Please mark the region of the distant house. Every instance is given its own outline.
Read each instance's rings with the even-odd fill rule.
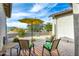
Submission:
[[[7,35],[7,28],[6,30],[7,27],[6,22],[6,18],[11,16],[11,4],[3,3],[5,4],[0,3],[0,51],[2,49],[3,45],[3,37],[6,37]]]
[[[69,10],[65,10],[58,13],[52,15],[54,21],[55,19],[56,23],[56,24],[54,28],[54,32],[57,38],[63,37],[70,38],[71,38],[71,41],[74,41],[74,23],[73,19],[74,21],[73,17],[73,13],[72,9],[67,9]]]

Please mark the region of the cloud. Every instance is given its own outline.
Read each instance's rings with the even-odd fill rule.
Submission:
[[[44,3],[40,4],[42,3],[37,3],[34,5],[33,6],[30,11],[32,12],[22,12],[12,13],[12,17],[10,18],[16,19],[17,18],[30,17],[38,17],[47,15],[49,10],[57,5],[58,4],[54,4],[54,3],[50,5],[51,4]],[[44,9],[45,8],[47,9]],[[41,11],[40,12],[40,10],[41,10]],[[36,12],[37,12],[37,13],[36,14]]]
[[[44,23],[47,23],[47,22],[52,22],[50,21],[49,15],[60,12],[60,8],[58,9],[53,7],[57,7],[59,5],[55,3],[35,3],[34,5],[32,5],[32,7],[29,8],[29,6],[28,5],[19,6],[19,7],[15,5],[13,11],[16,11],[16,13],[15,12],[12,12],[12,17],[8,19],[7,19],[7,26],[12,27],[14,26],[14,27],[26,28],[26,24],[23,24],[23,23],[18,22],[19,19],[27,17],[26,18],[29,17],[29,18],[33,18],[36,17],[36,18],[39,18],[45,21]],[[66,8],[64,8],[64,7],[60,6],[62,8],[62,10],[65,10]],[[16,7],[18,7],[17,9]],[[25,6],[23,7],[23,6]],[[70,9],[68,8],[68,9]],[[21,9],[19,10],[19,9]],[[63,8],[64,8],[64,9]]]
[[[24,16],[31,16],[31,14],[29,13],[17,12],[19,13],[12,13],[12,17],[16,17],[15,16],[17,17]]]
[[[47,5],[48,5],[48,6],[48,7],[50,7],[52,6],[49,6],[49,5],[50,4],[39,4],[35,4],[31,10],[30,11],[32,12],[25,12],[27,13],[21,12],[14,13],[16,12],[12,13],[12,14],[11,18],[7,19],[7,26],[9,27],[13,27],[26,28],[26,24],[18,22],[19,19],[26,17],[32,17],[36,16],[37,18],[41,18],[39,17],[43,16],[41,17],[46,16],[46,17],[41,19],[45,20],[45,22],[43,23],[45,23],[49,22],[49,18],[47,16],[48,14],[48,10],[52,8],[48,8],[47,10],[43,9],[46,7],[47,7]],[[54,4],[52,7],[53,7],[57,4]],[[36,12],[38,12],[38,14],[38,16],[37,13],[33,13]],[[37,11],[40,11],[41,9],[41,12],[40,12]]]
[[[26,28],[27,24],[18,22],[7,22],[7,26],[10,27],[15,27],[22,28]]]
[[[48,17],[48,15],[52,14],[48,11],[52,10],[50,9],[53,8],[58,4],[56,3],[52,3],[54,4],[46,4],[45,8],[42,8],[42,10],[36,13],[35,16],[38,17]],[[36,8],[36,10],[37,10],[37,9]],[[52,13],[53,13],[53,12],[52,11]],[[37,16],[37,14],[38,14],[38,15]]]
[[[32,8],[30,11],[31,12],[38,12],[47,6],[47,4],[36,3]]]
[[[31,17],[32,14],[30,13],[19,12],[17,13],[12,13],[11,18],[7,18],[7,22],[16,21],[22,18],[29,17]]]
[[[40,19],[42,20],[43,19],[44,23],[43,21],[43,24],[52,23],[53,23],[52,20],[54,20],[50,17],[47,17],[43,18]]]

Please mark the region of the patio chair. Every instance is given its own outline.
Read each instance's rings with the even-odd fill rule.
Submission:
[[[29,57],[31,53],[31,49],[33,46],[33,52],[35,52],[34,49],[34,44],[29,42],[29,40],[19,40],[20,49],[19,52],[19,56],[20,54],[21,49],[22,50],[27,51],[25,50],[29,50]]]
[[[60,39],[55,39],[57,40],[53,40],[52,42],[47,42],[43,45],[42,56],[44,52],[44,48],[45,49],[48,51],[49,51],[51,57],[51,51],[57,49],[58,54],[59,56],[58,45],[60,41]]]
[[[46,42],[52,42],[55,37],[55,35],[53,36],[51,36],[51,38],[46,40]]]

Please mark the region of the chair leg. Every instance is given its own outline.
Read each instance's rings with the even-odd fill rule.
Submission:
[[[50,56],[53,56],[51,54],[51,50],[50,52],[49,50]]]
[[[35,53],[35,49],[33,44],[33,53]]]
[[[17,57],[18,55],[18,50],[20,49],[16,48],[17,52]]]
[[[44,47],[43,46],[42,55],[43,56],[44,51]]]
[[[58,49],[57,50],[58,56],[60,56]]]
[[[29,57],[31,53],[31,47],[29,50]]]
[[[10,56],[12,56],[12,48],[10,48]]]
[[[19,49],[19,51],[18,55],[20,56],[20,53],[21,49]]]

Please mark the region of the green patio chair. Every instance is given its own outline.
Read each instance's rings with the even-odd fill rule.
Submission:
[[[44,52],[44,48],[45,49],[48,51],[49,51],[51,57],[51,51],[57,49],[58,54],[59,56],[58,45],[60,41],[60,39],[55,39],[57,40],[53,40],[52,42],[47,42],[43,45],[42,56]]]
[[[46,40],[46,42],[52,42],[55,37],[55,35],[53,36],[51,36],[51,38]]]
[[[20,50],[19,51],[19,56],[20,54],[21,49],[22,50],[26,50],[24,51],[29,50],[29,55],[30,57],[32,47],[33,47],[33,51],[35,54],[34,48],[34,44],[30,42],[28,41],[30,40],[19,40]]]

